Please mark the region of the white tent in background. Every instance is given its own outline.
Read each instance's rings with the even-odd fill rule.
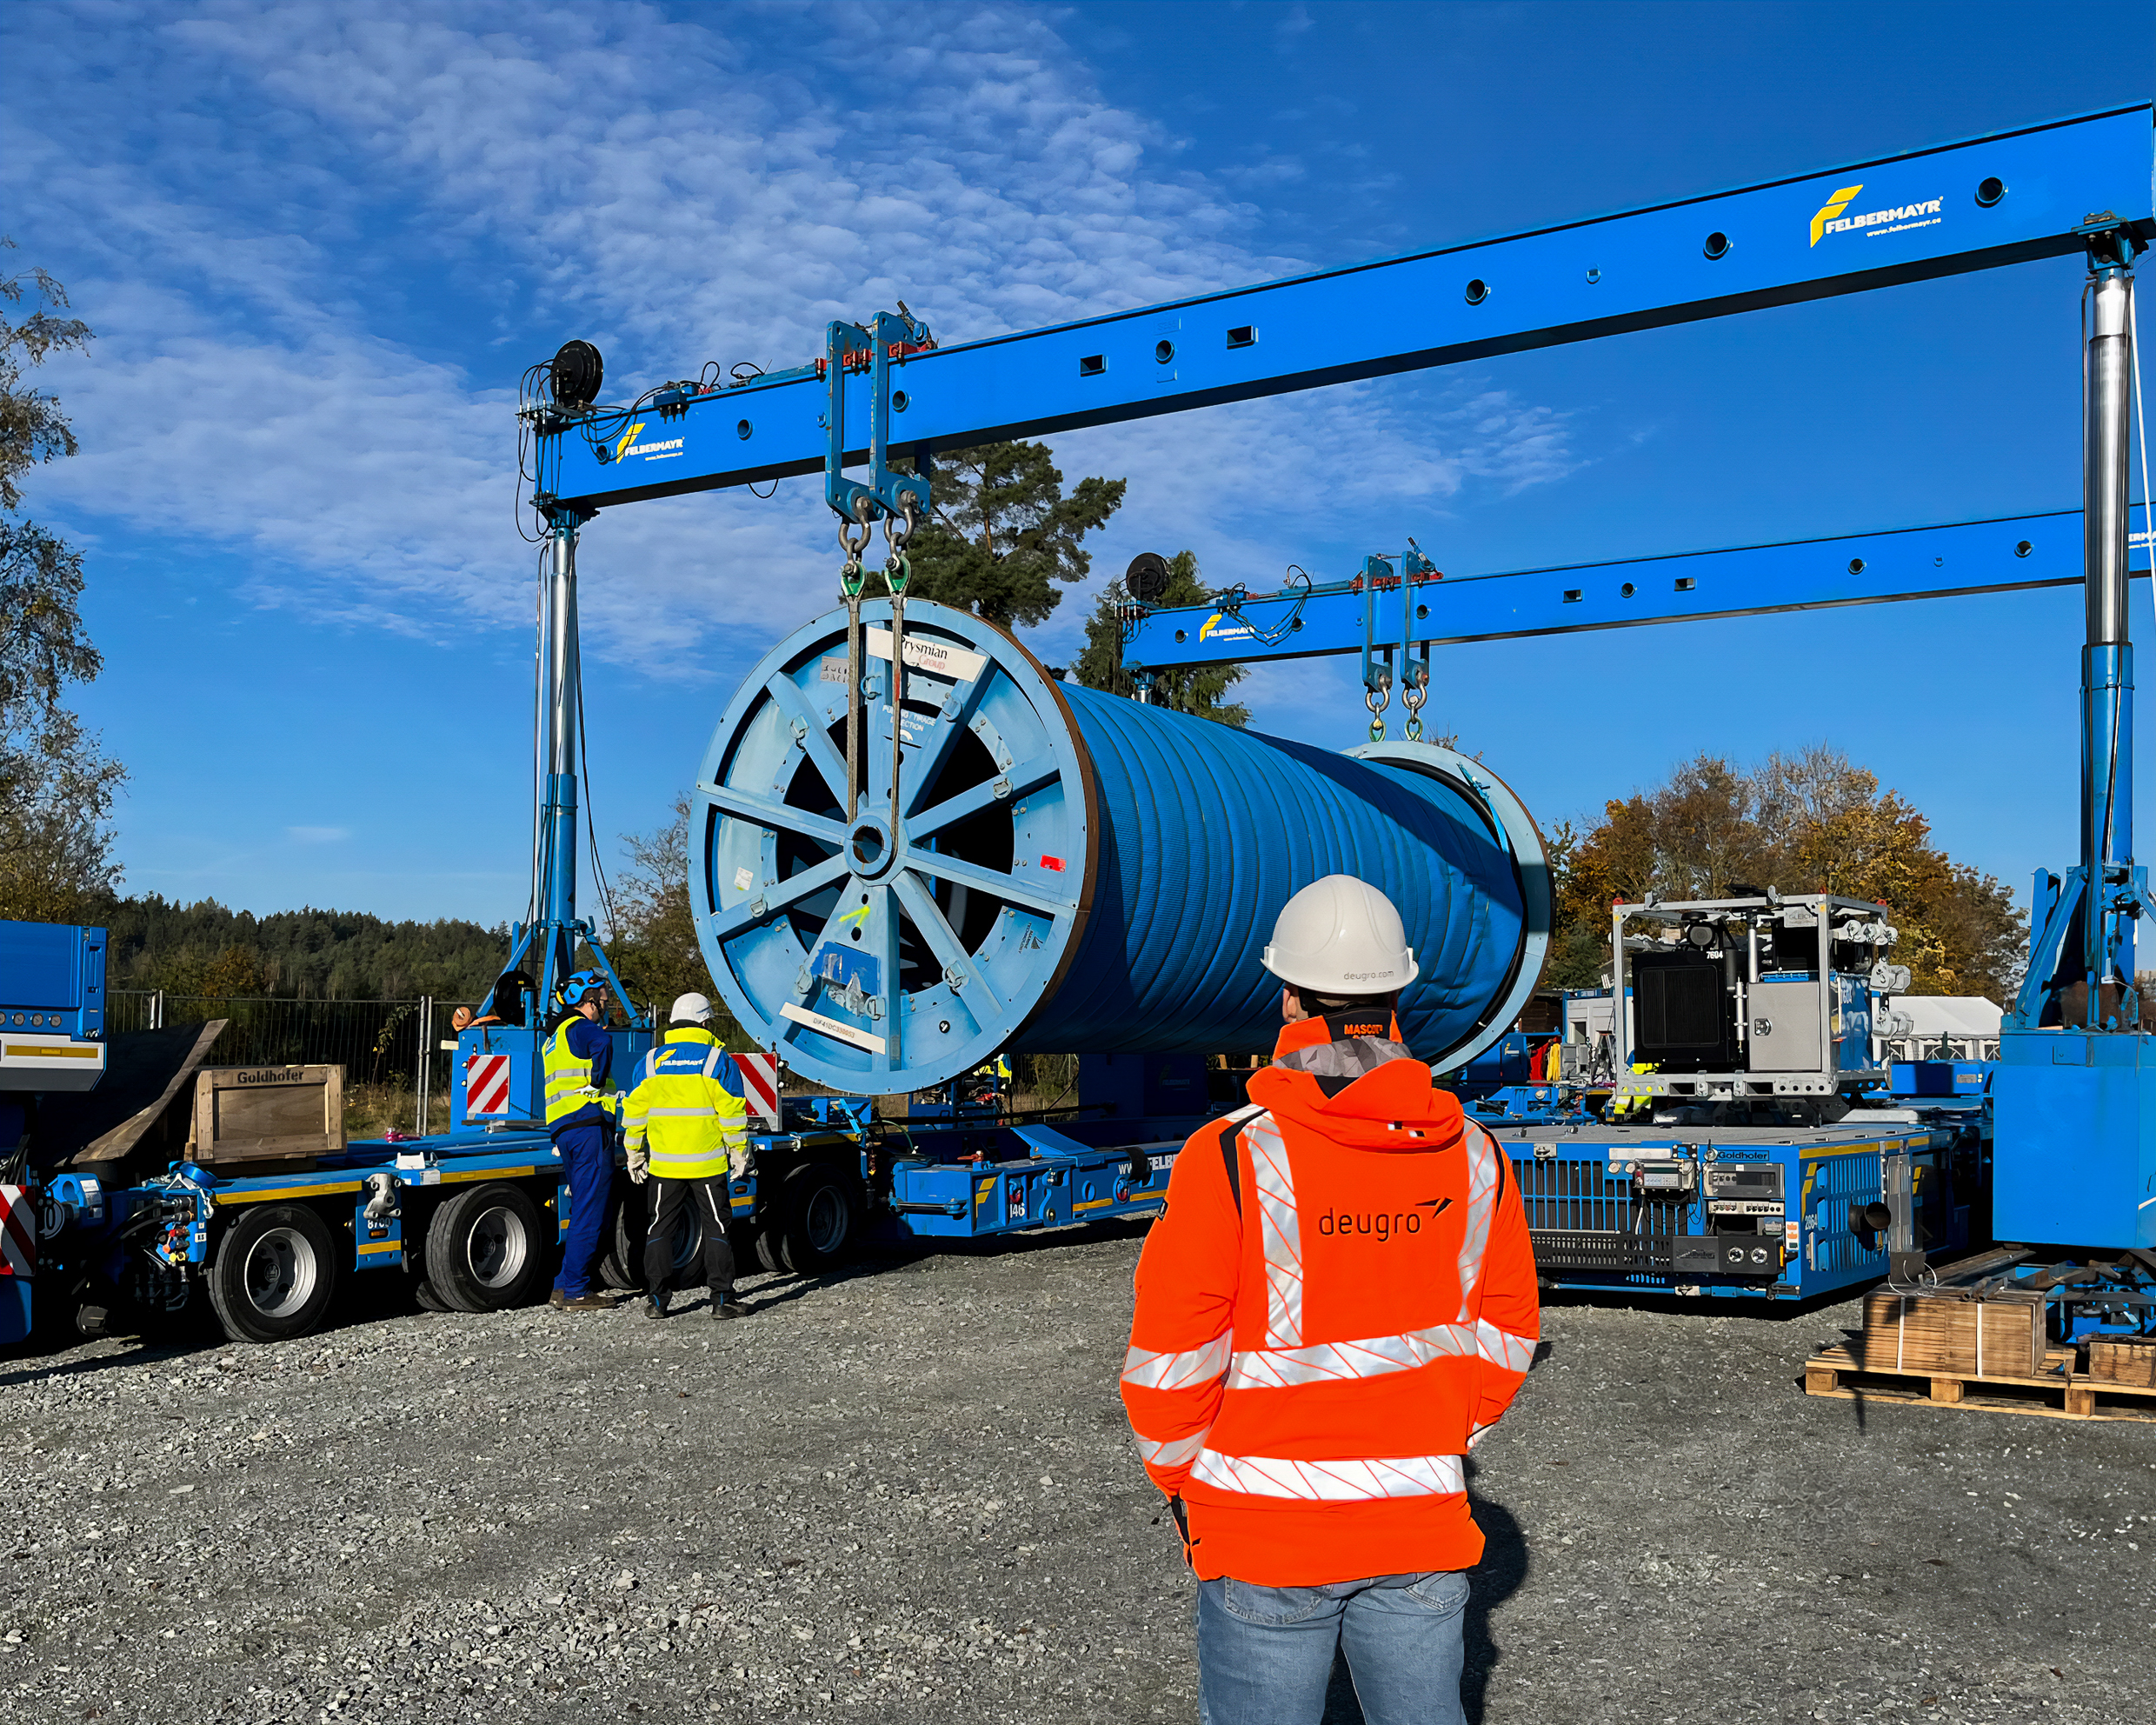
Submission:
[[[1912,1034],[1893,1039],[1889,1044],[1893,1059],[1996,1059],[2004,1011],[1998,1004],[1980,996],[1896,996],[1890,1005],[1914,1021]]]

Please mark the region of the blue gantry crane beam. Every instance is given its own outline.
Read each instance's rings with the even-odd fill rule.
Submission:
[[[2068,511],[1497,573],[1465,575],[1414,567],[1411,553],[1369,557],[1354,577],[1328,582],[1291,578],[1273,592],[1230,586],[1201,606],[1131,607],[1123,634],[1123,667],[1133,674],[1289,657],[1308,657],[1468,643],[2082,584],[2084,515]],[[2136,539],[2132,577],[2149,576],[2148,547]]]
[[[936,347],[910,316],[887,338],[888,404],[866,339],[833,343],[815,363],[720,389],[681,388],[632,414],[586,416],[542,444],[538,490],[586,516],[614,505],[810,473],[827,468],[834,424],[870,431],[882,415],[892,458],[1181,411],[2080,252],[2089,228],[2150,223],[2149,106],[2116,109],[1677,201],[1415,252],[1015,334]],[[828,373],[845,383],[842,416],[830,413]],[[843,460],[870,459],[848,430]]]

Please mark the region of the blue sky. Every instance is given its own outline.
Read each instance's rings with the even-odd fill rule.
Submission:
[[[81,703],[134,776],[118,821],[130,887],[266,910],[303,904],[497,921],[522,913],[526,890],[532,561],[514,528],[516,377],[571,335],[602,347],[613,395],[715,359],[790,365],[818,351],[823,323],[907,301],[947,339],[977,336],[1373,255],[1625,207],[2150,97],[2156,13],[2131,5],[288,5],[18,2],[0,11],[0,200],[21,261],[58,274],[99,337],[87,359],[50,365],[84,451],[32,476],[30,510],[86,550],[90,623],[108,670]],[[1063,471],[1130,476],[1126,508],[1094,544],[1098,576],[1145,549],[1195,549],[1209,580],[1270,585],[1288,561],[1331,575],[1409,535],[1461,574],[2074,505],[2079,263],[2061,261],[1059,438]],[[1951,853],[2012,880],[2073,860],[2079,595],[2066,591],[1454,649],[1439,657],[1431,710],[1554,823],[1654,781],[1686,755],[1837,743],[1926,809]],[[801,479],[765,502],[734,493],[610,511],[586,533],[582,565],[593,803],[602,837],[660,823],[739,677],[773,639],[829,606],[836,576],[819,483]],[[1265,667],[1246,684],[1262,729],[1347,747],[1365,723],[1348,661]],[[1075,589],[1034,643],[1052,662],[1068,655],[1092,599]]]

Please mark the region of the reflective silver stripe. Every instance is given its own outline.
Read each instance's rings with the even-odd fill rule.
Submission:
[[[715,1045],[702,1065],[702,1076],[708,1080],[712,1078],[717,1063],[724,1052],[722,1046]]]
[[[1531,1368],[1536,1341],[1510,1333],[1485,1320],[1478,1318],[1474,1329],[1480,1355],[1484,1359],[1503,1369],[1524,1373]]]
[[[1228,1365],[1232,1333],[1225,1331],[1199,1349],[1177,1352],[1156,1353],[1133,1345],[1128,1349],[1121,1381],[1136,1386],[1173,1390],[1210,1382],[1221,1376]]]
[[[1207,1449],[1200,1452],[1192,1472],[1194,1479],[1218,1489],[1258,1496],[1317,1501],[1376,1500],[1454,1494],[1464,1491],[1464,1468],[1459,1455],[1311,1461],[1253,1456],[1228,1456]]]
[[[1478,1445],[1482,1439],[1494,1427],[1494,1422],[1474,1426],[1471,1430],[1467,1441],[1467,1447],[1471,1450]]]
[[[1457,1269],[1461,1296],[1460,1321],[1465,1324],[1473,1315],[1473,1298],[1487,1242],[1500,1177],[1499,1154],[1494,1141],[1481,1127],[1468,1122],[1464,1134],[1464,1147],[1468,1152],[1468,1206]]]
[[[1473,1356],[1478,1352],[1476,1330],[1466,1325],[1437,1325],[1406,1334],[1307,1346],[1299,1349],[1237,1351],[1231,1359],[1228,1389],[1283,1387],[1320,1382],[1361,1379],[1418,1368],[1439,1358]]]
[[[649,1117],[716,1117],[718,1110],[709,1106],[679,1108],[649,1108],[645,1111]]]
[[[1149,1465],[1176,1466],[1188,1462],[1201,1450],[1208,1433],[1201,1432],[1182,1439],[1158,1442],[1138,1436],[1135,1441],[1142,1461]]]
[[[1294,1349],[1302,1343],[1303,1268],[1296,1202],[1288,1152],[1277,1123],[1268,1115],[1254,1119],[1240,1136],[1249,1149],[1261,1215],[1262,1247],[1268,1291],[1266,1342],[1271,1348]]]

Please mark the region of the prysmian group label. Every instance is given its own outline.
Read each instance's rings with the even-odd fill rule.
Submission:
[[[904,659],[908,667],[959,682],[969,682],[977,678],[988,663],[984,656],[926,636],[908,633],[904,639]],[[867,631],[868,653],[872,656],[889,661],[893,650],[890,630],[873,628]]]

